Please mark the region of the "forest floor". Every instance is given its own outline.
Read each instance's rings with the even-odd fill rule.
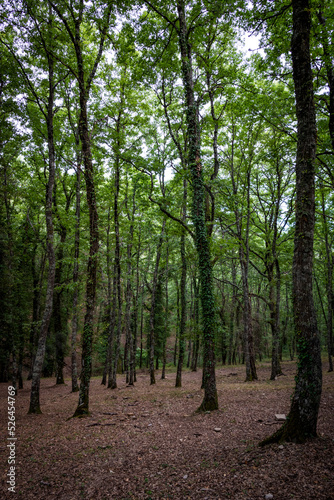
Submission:
[[[303,445],[289,443],[258,448],[258,442],[275,431],[281,424],[275,420],[275,414],[288,414],[294,385],[295,363],[283,362],[284,375],[270,382],[270,363],[261,363],[258,369],[259,381],[244,384],[244,366],[229,366],[216,369],[220,410],[204,414],[193,414],[202,400],[201,371],[194,373],[184,371],[182,380],[183,388],[175,389],[175,373],[168,373],[166,380],[160,380],[157,372],[156,386],[150,386],[148,374],[138,373],[136,387],[126,387],[124,376],[118,376],[119,387],[112,391],[101,385],[100,378],[92,379],[90,393],[90,416],[82,419],[68,419],[77,407],[78,393],[71,393],[71,384],[69,378],[63,386],[56,386],[53,379],[43,379],[41,383],[41,401],[42,415],[28,415],[30,383],[26,382],[16,398],[16,493],[7,491],[9,449],[7,445],[7,384],[0,384],[1,411],[0,416],[1,439],[0,443],[1,477],[0,498],[45,499],[112,499],[116,500],[135,499],[195,499],[266,499],[280,500],[295,499],[334,499],[334,374],[324,372],[323,392],[318,427],[319,437]]]

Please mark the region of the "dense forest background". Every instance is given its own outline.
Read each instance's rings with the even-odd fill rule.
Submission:
[[[125,371],[127,383],[134,384],[138,368],[149,368],[151,384],[155,383],[155,369],[177,365],[176,386],[182,384],[182,366],[195,371],[204,364],[203,384],[209,394],[215,362],[226,364],[245,363],[245,379],[256,380],[256,360],[272,358],[271,380],[281,375],[281,358],[295,359],[297,345],[293,320],[292,281],[295,217],[297,125],[290,45],[292,30],[292,8],[285,1],[260,2],[178,1],[167,6],[160,0],[137,2],[5,1],[1,12],[0,61],[0,151],[1,172],[0,200],[0,381],[22,388],[24,367],[32,380],[31,411],[39,410],[39,376],[55,376],[57,384],[64,383],[65,358],[71,362],[73,392],[81,376],[79,407],[88,406],[90,373],[103,377],[103,383],[114,389],[117,385],[117,372]],[[333,371],[333,251],[334,123],[333,2],[312,1],[310,46],[317,130],[313,291],[322,348],[329,370]],[[246,50],[249,34],[258,35],[261,50]]]

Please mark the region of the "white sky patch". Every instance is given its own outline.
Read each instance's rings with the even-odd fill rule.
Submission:
[[[175,172],[173,168],[170,166],[169,166],[165,168],[165,181],[167,181],[171,180],[174,176]]]
[[[241,43],[238,43],[238,46],[242,52],[243,52],[246,58],[250,56],[250,55],[255,52],[259,52],[263,57],[265,55],[264,51],[260,47],[260,45],[261,35],[256,35],[250,34],[244,31],[241,31],[240,34]]]

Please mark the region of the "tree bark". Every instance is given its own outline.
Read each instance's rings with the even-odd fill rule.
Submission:
[[[89,392],[92,364],[92,352],[93,328],[98,260],[99,237],[97,208],[91,147],[91,142],[88,122],[87,107],[91,86],[96,74],[102,55],[111,14],[112,3],[107,4],[104,14],[103,21],[100,31],[100,37],[98,50],[91,72],[86,72],[81,34],[81,27],[83,22],[84,8],[84,2],[80,2],[77,15],[73,12],[72,5],[68,5],[74,25],[72,29],[63,13],[52,0],[48,0],[50,5],[60,18],[71,40],[76,56],[76,67],[75,74],[78,82],[80,111],[79,122],[79,136],[81,143],[87,201],[89,212],[89,255],[87,269],[86,294],[86,310],[82,338],[82,355],[79,397],[78,405],[74,413],[73,418],[89,415]]]
[[[134,185],[133,196],[133,201],[132,214],[128,213],[128,219],[130,223],[129,234],[129,240],[127,246],[127,275],[126,298],[126,311],[125,315],[126,331],[126,341],[128,348],[128,353],[129,361],[128,359],[127,381],[130,386],[134,384],[134,366],[135,362],[134,351],[134,341],[132,327],[133,325],[131,319],[131,305],[133,297],[131,280],[132,278],[132,245],[134,233],[134,222],[136,206],[135,203],[135,198],[136,188]]]
[[[313,97],[313,79],[310,56],[310,47],[311,13],[309,0],[293,0],[293,33],[291,43],[291,49],[296,101],[296,111],[298,127],[297,132],[298,136],[296,164],[296,213],[293,267],[293,310],[296,336],[297,340],[298,366],[295,389],[289,414],[285,423],[276,433],[260,443],[262,446],[269,443],[285,441],[292,441],[301,443],[317,435],[317,423],[322,387],[322,374],[320,342],[315,309],[313,299],[312,280],[314,227],[315,217],[315,168],[316,140],[317,134],[315,109]]]
[[[246,381],[257,380],[257,376],[255,362],[255,357],[253,341],[253,330],[251,308],[251,304],[249,294],[248,274],[249,266],[249,235],[250,213],[250,172],[248,169],[247,176],[247,216],[246,223],[245,238],[242,237],[242,230],[240,220],[240,215],[238,209],[236,209],[236,215],[237,231],[239,239],[239,256],[241,268],[243,296],[243,321],[244,325],[243,332],[243,352],[245,360],[246,370]]]
[[[48,153],[49,175],[46,191],[46,213],[47,245],[47,251],[49,267],[48,272],[46,298],[39,336],[37,349],[35,357],[32,375],[32,380],[29,411],[29,414],[41,414],[40,401],[40,379],[44,360],[47,335],[52,311],[55,275],[54,229],[53,224],[52,203],[55,178],[55,164],[54,141],[53,119],[54,109],[54,65],[52,56],[48,55],[49,90],[46,121],[47,120]],[[52,30],[52,22],[49,16],[49,29]]]
[[[185,350],[186,317],[186,285],[187,265],[185,251],[185,229],[181,228],[180,248],[181,258],[181,269],[180,292],[180,299],[181,311],[180,318],[179,341],[179,354],[177,370],[175,387],[182,387],[182,370],[184,358]],[[184,223],[186,220],[186,212],[187,190],[187,182],[185,178],[184,183],[184,188],[182,214],[182,219]]]
[[[165,379],[166,378],[165,374],[166,366],[166,356],[167,340],[169,332],[169,303],[168,289],[169,267],[169,252],[168,239],[166,242],[166,269],[165,292],[165,328],[163,342],[163,362],[161,379]]]
[[[72,388],[72,392],[79,392],[77,366],[76,346],[77,342],[78,316],[78,298],[79,292],[78,288],[79,274],[79,263],[80,241],[80,207],[81,201],[80,180],[80,165],[77,161],[76,184],[76,211],[75,215],[76,219],[75,228],[74,257],[73,280],[74,287],[73,302],[73,309],[71,339],[71,370]]]
[[[120,179],[120,172],[119,155],[116,151],[115,174],[115,184],[114,207],[115,242],[115,268],[114,297],[115,308],[113,308],[113,314],[116,314],[116,305],[118,305],[117,319],[116,338],[115,346],[112,347],[112,352],[113,356],[110,365],[110,374],[108,382],[108,388],[114,389],[117,388],[117,368],[120,349],[121,326],[122,312],[121,281],[120,231],[119,218],[119,201]],[[117,125],[117,132],[119,135],[120,120],[120,116],[118,116]],[[111,327],[114,328],[114,323],[111,323]],[[116,324],[116,315],[114,321]]]
[[[327,331],[326,342],[327,340],[328,366],[328,371],[333,373],[332,348],[333,326],[333,305],[332,301],[333,293],[333,262],[331,249],[329,239],[329,232],[327,219],[327,215],[325,209],[325,205],[324,194],[322,190],[321,196],[322,210],[323,222],[324,226],[325,246],[326,250],[327,284],[327,319],[326,323]]]
[[[81,60],[81,65],[78,61],[80,84],[80,112],[79,131],[82,147],[83,161],[85,169],[84,175],[86,186],[87,203],[89,210],[89,223],[90,237],[89,241],[90,245],[87,269],[86,296],[86,310],[82,338],[82,356],[80,382],[79,399],[77,408],[73,416],[77,417],[89,414],[89,392],[92,364],[92,353],[93,327],[95,303],[96,291],[97,267],[97,262],[99,243],[98,218],[96,202],[92,157],[88,127],[87,102],[88,97],[84,83],[84,74]]]
[[[218,399],[216,385],[215,371],[214,330],[215,318],[212,276],[212,267],[209,243],[205,219],[204,188],[200,149],[200,132],[198,120],[198,109],[195,101],[192,64],[192,51],[189,37],[190,33],[186,23],[185,6],[184,0],[178,0],[177,6],[179,21],[179,29],[178,33],[183,81],[186,103],[186,116],[188,139],[188,167],[192,178],[193,194],[193,200],[192,217],[195,229],[195,240],[198,258],[200,276],[204,346],[204,398],[198,410],[203,411],[218,409]]]
[[[155,311],[156,293],[158,281],[158,276],[159,266],[161,255],[161,248],[163,243],[166,221],[164,218],[160,236],[157,248],[155,267],[154,271],[152,288],[150,318],[149,322],[150,326],[150,334],[149,338],[150,342],[150,360],[149,364],[150,372],[150,383],[151,385],[155,384],[154,362],[155,346],[155,328],[154,321]]]
[[[181,252],[181,260],[182,264],[180,286],[180,295],[181,311],[180,318],[179,341],[179,353],[175,386],[176,387],[182,387],[182,370],[184,358],[185,350],[185,341],[186,319],[186,278],[187,266],[185,254],[185,231],[182,227],[180,246]]]
[[[193,355],[191,365],[191,370],[196,373],[197,367],[199,351],[200,338],[199,333],[199,286],[195,276],[193,280],[194,294],[194,322],[195,334],[193,351]]]
[[[55,288],[53,300],[53,315],[56,346],[56,385],[64,384],[64,377],[63,373],[64,363],[64,353],[66,341],[67,326],[64,326],[63,315],[63,291],[61,288],[61,281],[63,264],[64,250],[64,246],[67,234],[67,229],[61,221],[58,210],[57,197],[57,185],[55,182],[54,191],[54,211],[58,219],[60,238],[56,254]],[[67,215],[71,200],[71,196],[67,196],[65,192],[66,198],[66,204],[65,211]]]

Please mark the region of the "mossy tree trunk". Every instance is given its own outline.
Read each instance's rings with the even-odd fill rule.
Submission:
[[[200,134],[197,105],[195,100],[192,61],[192,49],[190,39],[190,32],[187,26],[184,0],[179,0],[177,4],[179,27],[178,33],[181,58],[181,64],[186,104],[186,116],[188,143],[188,168],[191,174],[193,193],[192,218],[195,229],[195,240],[198,257],[201,291],[204,350],[204,398],[198,411],[214,410],[218,408],[218,402],[215,373],[215,352],[214,348],[215,338],[214,334],[215,316],[212,277],[212,267],[209,242],[207,232],[205,217],[205,199],[202,167],[200,149]]]
[[[194,340],[193,345],[193,352],[191,364],[191,370],[196,373],[197,367],[199,351],[200,342],[199,327],[199,286],[195,275],[193,279],[194,297],[194,307],[193,312],[194,316],[193,321],[195,332]]]
[[[313,79],[310,56],[310,47],[311,13],[309,0],[293,0],[293,33],[291,43],[291,49],[296,101],[296,111],[298,127],[297,131],[298,135],[296,165],[296,213],[293,267],[293,309],[298,355],[298,366],[295,389],[289,414],[284,425],[273,435],[262,441],[260,445],[283,441],[292,441],[301,443],[317,435],[317,423],[322,387],[321,349],[312,289],[313,248],[315,213],[315,170],[316,138],[317,134],[315,109],[313,97]]]
[[[185,230],[183,227],[181,230],[180,244],[181,264],[180,296],[180,301],[181,309],[180,313],[179,342],[179,353],[175,387],[182,387],[182,369],[184,360],[185,350],[186,317],[186,285],[187,265],[185,251]],[[186,220],[186,212],[187,190],[187,182],[185,178],[184,183],[183,205],[182,210],[182,219],[184,223]]]
[[[180,299],[181,309],[180,314],[179,337],[179,351],[175,387],[182,387],[182,369],[184,360],[185,350],[186,311],[186,276],[187,268],[185,254],[185,231],[182,227],[181,232],[180,246],[181,254],[181,260],[182,264],[180,285]]]

